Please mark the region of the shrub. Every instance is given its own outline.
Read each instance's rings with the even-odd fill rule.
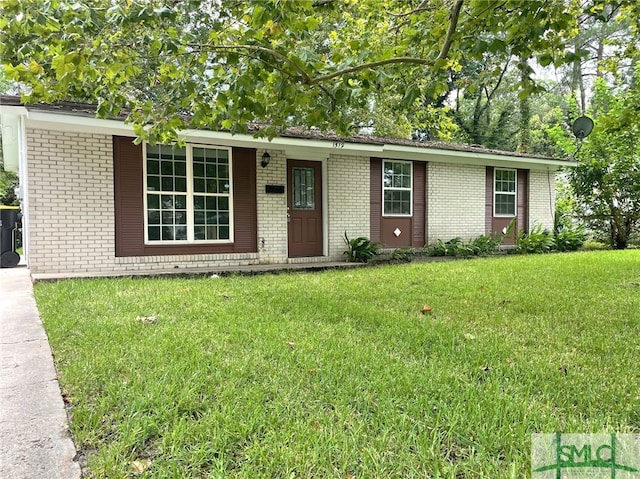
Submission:
[[[575,251],[581,248],[587,239],[588,235],[585,229],[582,225],[562,225],[555,231],[554,238],[555,249],[558,251]]]
[[[545,229],[538,223],[529,233],[521,232],[517,235],[516,242],[516,252],[521,254],[544,253],[551,251],[554,246],[554,238],[551,232]]]
[[[471,246],[473,249],[475,255],[488,255],[497,253],[499,251],[502,239],[499,235],[490,234],[492,235],[483,235],[476,238],[471,242]]]
[[[554,239],[555,249],[558,251],[575,251],[579,249],[588,238],[588,234],[584,226],[580,224],[576,224],[568,213],[564,213],[560,210],[556,210],[554,218]]]
[[[399,248],[394,250],[391,255],[391,260],[398,262],[410,262],[414,257],[418,255],[418,253],[415,249],[406,247],[404,248]]]
[[[349,239],[345,230],[344,239],[343,237],[344,242],[347,247],[343,254],[347,256],[347,261],[352,262],[358,262],[367,263],[372,258],[380,253],[381,243],[373,242],[365,237],[358,237],[353,239]]]
[[[589,240],[585,241],[581,249],[585,251],[597,251],[610,249],[610,245],[609,245],[605,243],[594,240]]]
[[[470,255],[470,250],[461,238],[457,237],[445,242],[439,239],[437,240],[435,244],[427,247],[428,256],[465,256]]]
[[[498,252],[501,242],[501,237],[493,235],[485,236],[483,235],[471,240],[465,243],[461,238],[457,237],[445,242],[439,239],[435,244],[426,246],[426,251],[429,256],[455,256],[460,257],[486,255]]]

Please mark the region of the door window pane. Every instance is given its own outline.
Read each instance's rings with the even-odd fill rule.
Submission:
[[[297,210],[315,210],[315,187],[314,168],[293,167],[292,170],[292,184],[293,208]]]

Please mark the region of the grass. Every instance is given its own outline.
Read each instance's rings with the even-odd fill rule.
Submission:
[[[73,280],[36,284],[35,293],[60,373],[60,382],[70,409],[72,434],[86,460],[85,477],[228,478],[501,478],[530,477],[530,434],[540,432],[640,432],[640,250],[561,254],[400,265],[320,273],[189,279]],[[154,324],[135,320],[155,314]],[[431,314],[421,314],[424,304],[432,306]]]

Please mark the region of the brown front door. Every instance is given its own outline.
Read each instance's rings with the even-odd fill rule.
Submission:
[[[288,160],[288,168],[288,247],[289,257],[322,256],[323,250],[322,205],[321,162],[294,160]]]

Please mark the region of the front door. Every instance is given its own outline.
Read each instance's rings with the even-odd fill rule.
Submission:
[[[288,160],[288,181],[287,185],[288,205],[288,247],[289,257],[321,256],[323,251],[322,203],[321,162],[295,160]]]

